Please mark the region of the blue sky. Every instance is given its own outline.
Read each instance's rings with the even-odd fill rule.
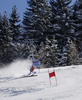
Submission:
[[[23,18],[23,12],[25,12],[27,5],[27,0],[0,0],[0,11],[3,16],[3,14],[6,9],[7,13],[8,17],[9,17],[12,11],[12,7],[16,4],[17,8],[17,12],[19,13],[21,21]],[[76,2],[74,1],[76,0],[72,0],[72,3]]]
[[[9,17],[12,12],[12,8],[16,3],[17,9],[18,14],[19,12],[20,18],[21,20],[23,17],[23,13],[26,9],[27,5],[27,0],[0,0],[0,11],[3,16],[3,14],[6,9],[8,17]]]

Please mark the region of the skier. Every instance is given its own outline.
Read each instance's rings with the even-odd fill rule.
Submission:
[[[34,72],[35,67],[32,65],[32,67],[30,69],[30,73],[27,75],[31,75],[32,72],[33,76],[36,72]]]
[[[32,64],[32,67],[30,69],[30,73],[34,71],[35,68]]]

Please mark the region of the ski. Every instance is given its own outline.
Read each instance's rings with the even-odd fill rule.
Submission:
[[[34,77],[38,75],[25,75],[20,78],[30,77]]]

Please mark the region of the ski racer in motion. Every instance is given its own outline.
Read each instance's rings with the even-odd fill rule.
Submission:
[[[33,75],[37,72],[34,71],[35,68],[32,64],[32,67],[30,69],[30,73],[27,75]]]

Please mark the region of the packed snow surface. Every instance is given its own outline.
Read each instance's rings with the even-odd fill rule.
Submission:
[[[19,60],[15,62],[14,62],[3,69],[0,69],[0,100],[82,100],[82,65],[77,65],[61,67],[51,68],[49,68],[49,71],[52,72],[54,68],[55,70],[57,81],[58,84],[56,84],[56,82],[55,77],[52,77],[51,80],[51,87],[50,85],[48,72],[48,68],[41,68],[40,70],[36,69],[37,76],[33,77],[28,77],[20,78],[21,76],[26,75],[29,73],[29,69],[32,64],[30,60]]]

